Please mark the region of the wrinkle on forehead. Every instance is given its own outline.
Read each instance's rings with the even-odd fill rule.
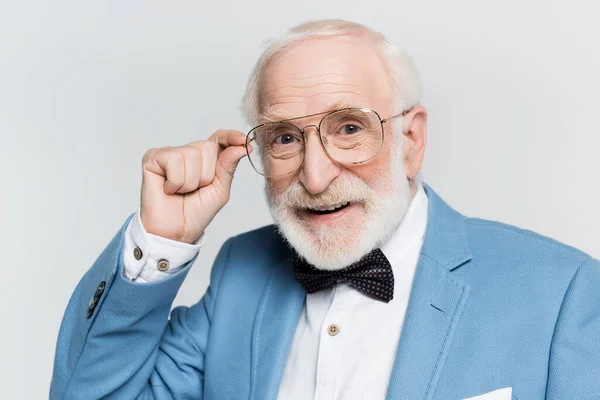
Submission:
[[[265,77],[260,93],[262,107],[260,120],[282,120],[332,110],[337,103],[344,103],[354,107],[374,108],[376,104],[381,108],[391,106],[391,94],[387,70],[372,45],[364,41],[350,38],[328,38],[326,39],[313,39],[297,44],[274,60],[265,71]]]
[[[291,98],[289,99],[282,99],[282,101],[278,103],[272,104],[264,110],[261,116],[261,123],[274,122],[296,119],[301,119],[301,118],[310,115],[290,115],[278,110],[278,106],[293,103],[304,99],[302,98]],[[346,100],[337,100],[323,110],[318,112],[324,114],[333,111],[348,108],[364,108],[363,102],[350,102]],[[341,92],[337,94],[342,94],[345,92]]]
[[[285,81],[287,82],[296,80],[303,81],[309,78],[317,79],[317,78],[322,80],[325,82],[329,81],[332,83],[337,83],[341,77],[347,79],[347,84],[352,85],[352,80],[356,78],[352,75],[341,72],[333,73],[335,72],[327,72],[311,74],[299,74],[295,71],[287,74],[285,70],[284,73],[279,76],[274,76],[269,80],[274,83],[278,83],[278,81]],[[301,82],[300,86],[305,87]],[[304,70],[299,72],[305,72]]]
[[[312,84],[302,84],[309,80],[305,78],[305,80],[300,82],[297,84],[292,84],[288,81],[281,80],[281,83],[285,83],[285,88],[304,90],[312,89],[318,86],[323,86],[327,85],[340,86],[339,82],[332,81],[328,81],[316,82]],[[263,95],[268,96],[282,89],[281,87],[274,87],[264,91]],[[353,87],[359,89],[362,87],[358,84],[348,83],[344,83],[343,87],[344,86],[351,88]],[[275,86],[276,81],[273,81],[272,86]],[[301,78],[297,78],[300,80]]]

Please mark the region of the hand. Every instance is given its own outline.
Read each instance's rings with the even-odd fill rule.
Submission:
[[[240,159],[246,154],[244,133],[232,130],[219,130],[206,140],[198,141],[179,147],[166,147],[148,150],[143,157],[142,163],[143,177],[141,192],[141,220],[146,231],[158,236],[191,244],[198,239],[215,216],[229,199],[233,176]]]

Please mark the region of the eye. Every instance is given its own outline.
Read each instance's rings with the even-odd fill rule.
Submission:
[[[298,140],[294,135],[290,134],[282,134],[278,136],[277,136],[274,141],[275,144],[283,145],[287,145],[295,143]]]
[[[340,128],[339,132],[344,135],[352,135],[357,133],[360,131],[360,127],[356,125],[351,124],[347,124],[345,125],[344,125]]]

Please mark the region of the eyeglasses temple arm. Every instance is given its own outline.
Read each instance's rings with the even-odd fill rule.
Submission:
[[[393,116],[389,117],[385,119],[382,119],[381,122],[383,124],[387,122],[392,119],[399,117],[404,116],[412,110],[412,107],[400,113]]]

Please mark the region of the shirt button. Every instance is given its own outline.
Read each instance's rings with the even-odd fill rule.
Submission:
[[[167,260],[163,259],[159,261],[157,265],[158,270],[163,271],[163,272],[168,270],[169,268],[169,263]]]
[[[135,260],[140,260],[142,258],[143,254],[140,248],[139,247],[135,247],[133,252]]]
[[[332,324],[328,326],[327,331],[330,336],[334,336],[338,334],[340,329],[338,325],[334,324]]]

